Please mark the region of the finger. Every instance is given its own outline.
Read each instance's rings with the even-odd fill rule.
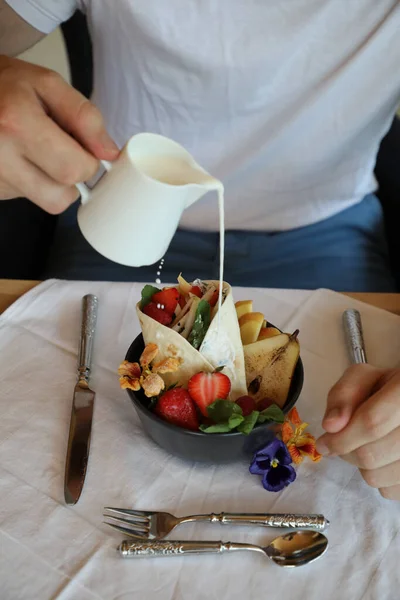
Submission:
[[[79,196],[79,192],[75,186],[69,187],[58,184],[25,158],[16,155],[11,162],[5,178],[10,184],[10,188],[15,190],[15,197],[26,197],[43,209],[51,214],[59,214],[68,208]]]
[[[56,73],[51,71],[44,71],[42,76],[36,79],[35,88],[41,100],[49,111],[51,117],[66,131],[72,134],[82,145],[99,159],[115,160],[119,153],[118,147],[107,132],[101,112],[88,100],[84,96],[74,89],[60,76]]]
[[[392,485],[394,486],[380,488],[379,491],[382,497],[386,499],[393,500],[400,500],[400,485]]]
[[[400,394],[400,371],[386,372],[381,378],[379,383],[382,387],[357,408],[348,425],[341,431],[337,433],[327,433],[317,440],[317,448],[322,454],[345,455],[366,444],[381,439],[400,426],[399,398]]]
[[[346,461],[362,469],[371,470],[379,468],[392,463],[400,459],[400,426],[383,438],[360,447],[349,454],[341,457]]]
[[[333,387],[328,394],[327,407],[322,423],[325,430],[331,433],[335,433],[341,430],[348,424],[355,409],[369,397],[382,376],[383,371],[366,364],[354,365],[347,369],[339,381]]]
[[[369,470],[360,469],[360,473],[368,485],[375,488],[380,488],[389,487],[393,485],[400,485],[400,461],[396,461],[392,463],[383,467],[377,469]]]
[[[67,186],[71,186],[77,183],[91,179],[96,173],[99,167],[99,163],[95,157],[87,151],[76,141],[66,133],[43,112],[42,117],[33,117],[31,113],[26,113],[23,120],[24,125],[21,142],[23,155],[55,181]]]

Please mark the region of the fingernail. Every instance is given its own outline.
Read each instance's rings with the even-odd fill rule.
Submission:
[[[340,417],[341,411],[339,408],[333,408],[327,412],[324,417],[323,421],[329,421],[334,420]]]
[[[330,454],[330,451],[328,447],[323,440],[317,440],[316,443],[316,448],[319,453],[324,456],[326,456]]]
[[[107,133],[104,133],[101,137],[100,141],[104,149],[108,152],[119,152],[119,150],[117,146]]]

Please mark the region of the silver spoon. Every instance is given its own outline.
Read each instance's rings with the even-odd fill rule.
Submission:
[[[328,546],[328,540],[322,533],[308,530],[287,533],[276,538],[266,547],[241,543],[198,541],[199,542],[177,541],[153,541],[133,542],[126,540],[119,545],[118,550],[121,556],[125,558],[179,556],[191,554],[203,554],[207,553],[220,554],[227,552],[244,551],[250,551],[261,552],[281,567],[297,567],[310,563],[324,554]]]

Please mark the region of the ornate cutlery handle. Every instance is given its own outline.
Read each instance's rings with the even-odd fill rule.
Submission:
[[[120,555],[125,558],[161,557],[174,556],[180,556],[190,554],[201,554],[205,553],[220,554],[230,551],[240,551],[244,550],[259,551],[263,552],[262,549],[256,546],[245,544],[235,544],[228,542],[223,542],[201,541],[197,542],[181,541],[155,541],[133,542],[126,540],[121,543],[117,549]]]
[[[343,312],[343,323],[348,349],[352,362],[356,364],[367,362],[366,354],[363,336],[363,332],[360,312],[354,309],[350,309]]]
[[[80,344],[78,363],[78,373],[79,383],[88,385],[90,373],[93,345],[93,341],[97,318],[98,298],[91,294],[90,294],[83,297],[82,304],[82,318]]]
[[[238,524],[247,525],[251,524],[261,526],[277,528],[310,529],[316,531],[323,531],[329,525],[329,521],[322,515],[318,514],[251,514],[238,514],[228,513],[212,514],[208,515],[194,515],[190,517],[179,519],[180,522],[195,521],[209,521],[213,523],[218,522],[222,524]]]

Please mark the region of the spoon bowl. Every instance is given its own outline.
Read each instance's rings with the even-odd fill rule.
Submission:
[[[276,538],[267,546],[261,550],[274,562],[278,565],[284,567],[298,567],[312,562],[321,556],[326,552],[328,545],[328,539],[322,534],[310,530],[296,531],[287,533]]]

